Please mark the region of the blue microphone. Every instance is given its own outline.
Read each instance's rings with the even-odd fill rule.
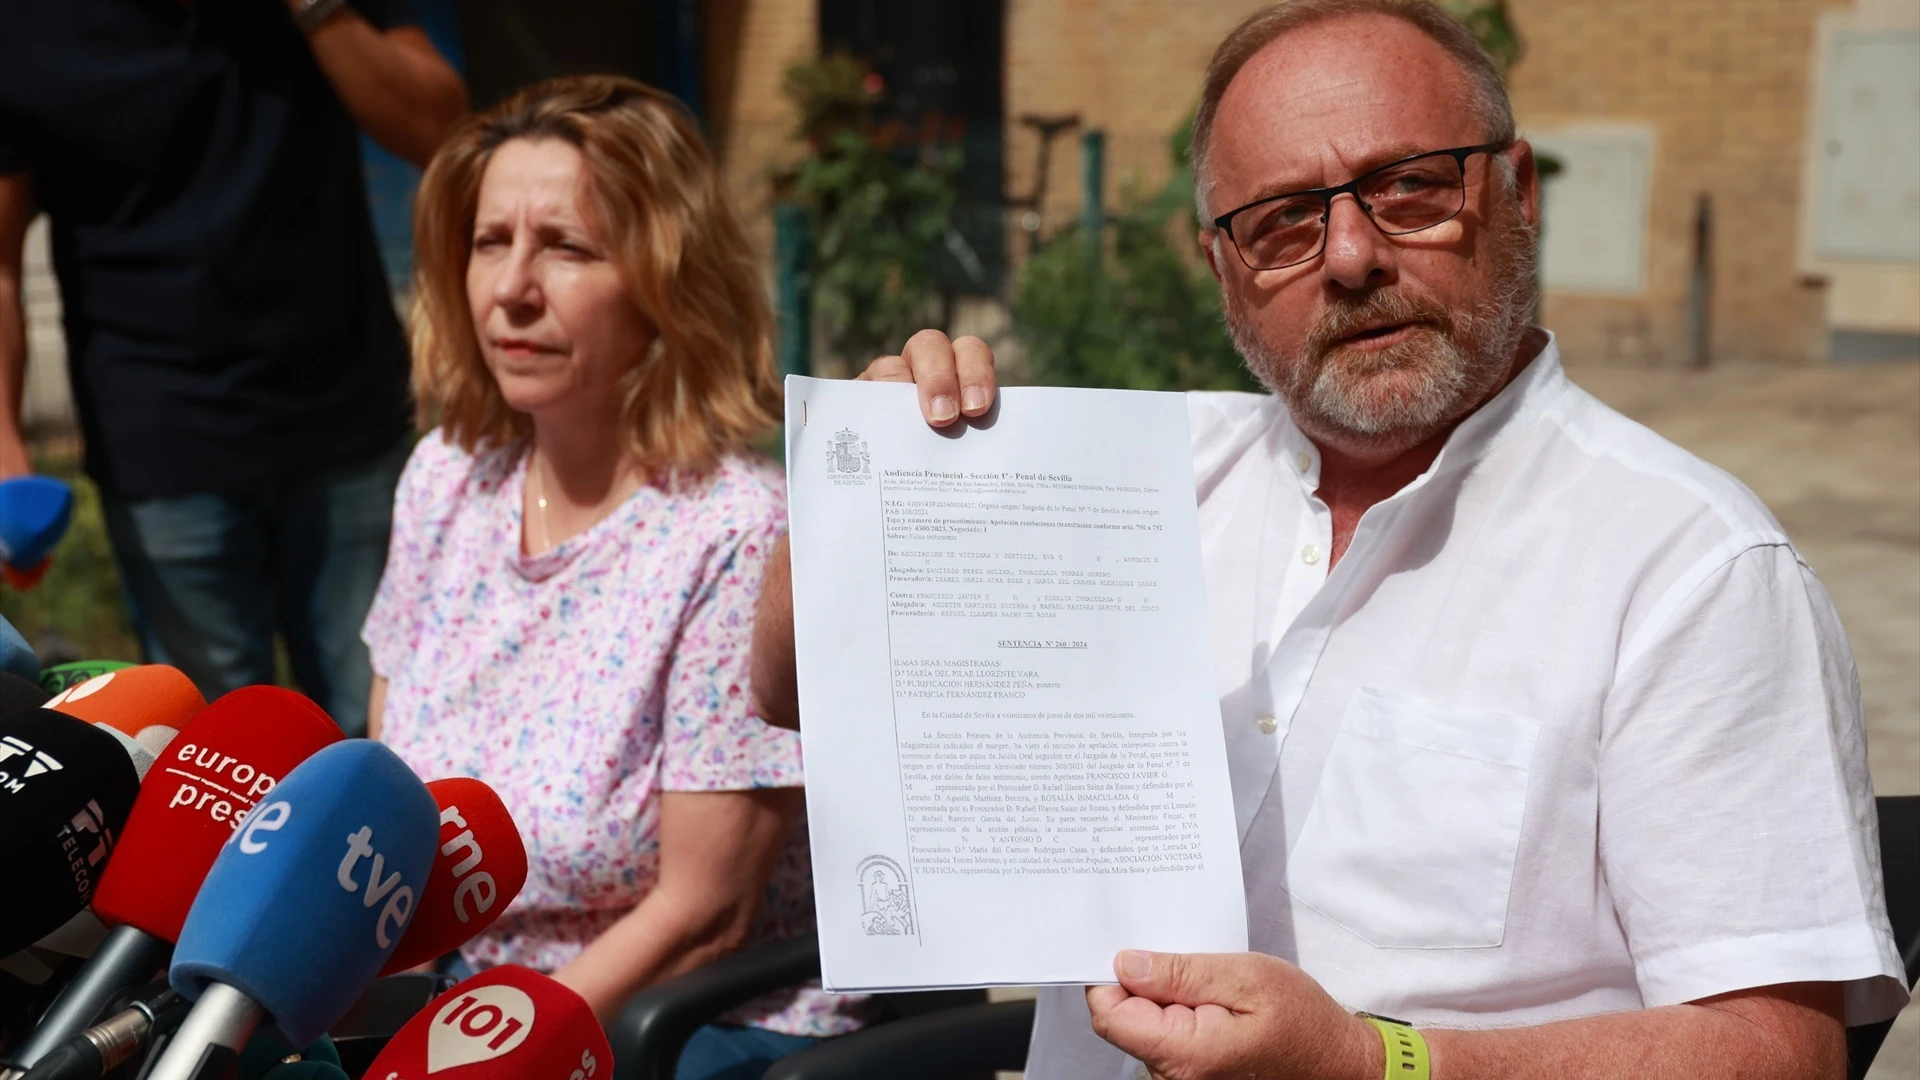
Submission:
[[[64,536],[69,526],[73,504],[73,492],[69,485],[53,478],[29,475],[0,481],[0,562],[14,572],[8,579],[20,587],[27,588],[35,584],[53,549]]]
[[[40,674],[38,658],[26,640],[12,624],[0,616],[0,672],[10,673],[37,684]]]
[[[288,773],[237,826],[202,883],[180,934],[169,975],[173,987],[196,1004],[147,1080],[191,1080],[236,1064],[249,1036],[260,1023],[293,1047],[309,1045],[345,1014],[376,976],[411,921],[438,846],[439,807],[424,785],[394,753],[375,741],[355,738],[321,749]]]

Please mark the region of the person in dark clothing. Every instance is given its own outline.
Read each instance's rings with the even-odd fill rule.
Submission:
[[[86,469],[101,491],[108,530],[148,659],[180,666],[208,696],[274,678],[273,636],[284,632],[297,680],[351,735],[363,731],[371,674],[358,633],[384,566],[394,487],[408,451],[407,352],[382,269],[361,174],[360,130],[405,159],[423,164],[467,106],[466,87],[424,34],[408,0],[0,0],[0,223],[0,478],[30,471],[19,418],[26,354],[21,283],[25,226],[39,210],[48,213],[63,304],[71,385],[86,443]]]

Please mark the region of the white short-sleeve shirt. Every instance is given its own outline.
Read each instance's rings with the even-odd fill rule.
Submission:
[[[1552,341],[1510,386],[1456,429],[1430,470],[1364,515],[1340,564],[1328,573],[1332,515],[1316,497],[1320,454],[1272,396],[1194,393],[1190,413],[1216,671],[1244,867],[1251,947],[1296,962],[1345,1006],[1439,1027],[1508,1027],[1676,1003],[1766,984],[1843,981],[1849,1025],[1891,1017],[1907,997],[1884,906],[1858,685],[1849,648],[1827,594],[1762,504],[1742,484],[1605,406],[1567,380]],[[1033,1080],[1131,1078],[1135,1063],[1093,1035],[1081,990],[1043,990],[1027,1074]]]

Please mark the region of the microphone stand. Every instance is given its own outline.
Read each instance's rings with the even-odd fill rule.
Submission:
[[[237,1065],[239,1054],[264,1014],[264,1009],[237,989],[216,981],[209,983],[155,1065],[145,1076],[145,1080],[223,1080]]]
[[[56,1048],[88,1028],[105,1005],[120,991],[146,983],[168,962],[173,946],[163,939],[129,926],[122,926],[110,931],[71,983],[61,990],[33,1030],[12,1053],[10,1063],[23,1074]]]

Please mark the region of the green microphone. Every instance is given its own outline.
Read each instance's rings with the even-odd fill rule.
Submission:
[[[71,687],[103,674],[133,666],[127,662],[111,660],[84,660],[55,665],[42,670],[39,675],[39,684],[49,695],[57,695]]]

